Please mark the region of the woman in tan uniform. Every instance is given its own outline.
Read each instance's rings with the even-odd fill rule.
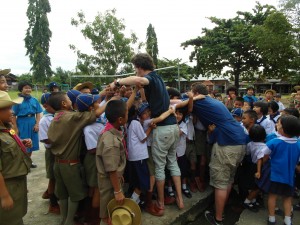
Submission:
[[[11,107],[18,102],[12,101],[8,94],[4,91],[0,91],[0,204],[0,225],[23,225],[23,219],[22,219],[27,212],[27,187],[26,176],[30,170],[31,161],[26,152],[26,148],[32,146],[31,140],[29,139],[20,140],[10,125],[12,121],[12,112]]]

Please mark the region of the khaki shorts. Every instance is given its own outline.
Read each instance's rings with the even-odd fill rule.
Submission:
[[[49,148],[46,148],[45,155],[45,162],[46,166],[45,164],[46,172],[46,178],[51,179],[55,179],[54,172],[54,168],[55,156],[54,156]]]
[[[79,163],[75,164],[59,163],[55,162],[54,165],[54,170],[56,182],[55,189],[55,193],[57,197],[61,200],[64,200],[69,198],[69,196],[72,201],[79,201],[83,199],[87,196],[87,186],[85,180],[85,176],[83,166]]]
[[[97,173],[96,162],[96,158],[95,160],[96,155],[94,154],[87,153],[85,156],[83,164],[84,168],[87,185],[90,187],[98,187],[97,180]]]
[[[201,156],[203,155],[207,156],[208,151],[207,148],[207,133],[206,131],[196,130],[195,128],[195,140],[196,150],[196,154],[197,156]]]
[[[240,162],[242,161],[245,154],[245,145],[228,146],[220,146],[215,142],[212,149],[211,160],[209,165],[210,169],[210,185],[216,188],[221,189],[227,189],[229,185],[231,185],[234,181],[236,170]]]
[[[185,154],[189,162],[195,162],[196,164],[197,160],[196,151],[196,146],[194,141],[188,141],[187,139],[186,146],[186,150]]]
[[[10,210],[4,210],[0,205],[0,225],[23,225],[23,220],[22,218],[26,215],[27,211],[28,204],[27,195],[27,180],[26,176],[21,176],[21,177],[6,179],[5,182],[8,191],[14,202],[14,207]]]
[[[100,218],[107,218],[109,217],[107,209],[107,206],[110,201],[111,200],[115,198],[114,193],[114,189],[112,185],[109,177],[100,177],[98,173],[98,184],[100,195],[100,215],[99,213]],[[122,187],[121,184],[120,182],[120,187]]]
[[[147,162],[149,173],[150,176],[155,176],[155,168],[153,159],[152,155],[151,146],[146,147],[148,148],[148,152],[149,158],[148,157]]]

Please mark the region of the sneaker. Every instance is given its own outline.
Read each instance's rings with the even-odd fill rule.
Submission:
[[[53,207],[50,203],[49,207],[48,212],[51,213],[59,215],[60,213],[60,206],[58,205],[53,205]]]
[[[31,168],[37,168],[37,165],[33,163],[32,163],[30,167]]]
[[[217,222],[213,214],[209,211],[205,211],[205,217],[208,222],[212,225],[223,225],[223,224],[222,220],[221,222]]]
[[[190,193],[189,189],[185,188],[187,189],[182,189],[183,194],[188,198],[192,198],[192,194]]]
[[[243,206],[247,209],[248,209],[253,212],[258,212],[259,211],[255,204],[251,203],[243,203]]]

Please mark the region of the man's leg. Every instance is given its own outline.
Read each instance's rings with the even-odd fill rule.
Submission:
[[[215,201],[216,213],[215,217],[218,221],[222,221],[223,217],[223,213],[224,211],[225,205],[229,197],[229,196],[231,189],[231,185],[229,185],[227,189],[221,189],[215,188]]]

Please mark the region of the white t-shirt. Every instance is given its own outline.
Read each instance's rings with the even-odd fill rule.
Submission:
[[[84,128],[83,133],[84,131],[84,136],[87,149],[87,150],[91,150],[96,148],[97,146],[98,139],[105,126],[101,123],[96,123],[98,122],[94,123],[85,127]]]
[[[275,126],[274,122],[269,119],[268,117],[265,119],[260,123],[259,123],[263,118],[262,116],[261,118],[256,121],[260,124],[258,125],[260,125],[265,128],[266,133],[267,135],[275,132]]]
[[[39,123],[39,129],[38,136],[39,134],[39,139],[42,143],[43,140],[47,140],[48,139],[48,135],[47,133],[50,125],[53,119],[53,114],[44,114]],[[44,145],[46,148],[50,148],[51,146],[51,144],[48,144],[44,143]]]
[[[146,132],[150,126],[150,124],[151,124],[153,120],[152,119],[148,119],[144,121],[143,123],[143,127],[145,134]],[[153,132],[151,131],[150,135],[148,137],[146,143],[147,141],[147,146],[151,147],[152,146],[152,142]]]
[[[197,130],[205,131],[206,129],[200,120],[197,118],[197,120],[194,126]]]
[[[187,124],[183,121],[179,124],[179,128],[182,133],[180,136],[180,137],[176,145],[176,152],[178,157],[180,157],[184,155],[186,150],[186,143],[187,131],[188,133],[187,128]]]
[[[281,101],[276,102],[278,101],[275,102],[277,103],[279,107],[279,111],[283,111],[285,108],[285,107]]]
[[[187,139],[190,140],[195,140],[195,131],[193,121],[193,115],[189,115],[187,121],[186,120],[187,128]]]
[[[252,141],[247,144],[246,153],[248,155],[252,154],[251,155],[251,158],[253,163],[257,163],[258,160],[264,157],[264,155],[268,154],[269,150],[266,144],[262,142],[254,142]]]
[[[140,122],[136,120],[132,120],[132,121],[127,131],[127,140],[128,156],[128,160],[131,161],[136,161],[146,159],[150,156],[148,156],[147,142],[142,143],[142,142],[147,136]]]

